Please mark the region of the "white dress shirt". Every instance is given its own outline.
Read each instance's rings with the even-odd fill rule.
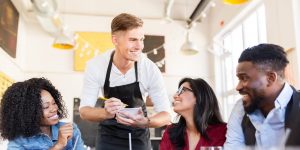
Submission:
[[[154,110],[157,112],[165,111],[169,112],[171,111],[170,102],[165,88],[163,79],[160,71],[156,65],[144,55],[142,54],[137,64],[138,78],[140,90],[144,98],[149,95],[154,105]],[[88,62],[86,68],[85,72],[83,88],[82,92],[81,97],[80,107],[87,106],[95,107],[96,102],[98,97],[103,97],[104,85],[107,70],[112,50],[101,55],[97,56]],[[112,63],[112,67],[109,82],[110,80],[110,87],[120,86],[121,85],[130,84],[136,81],[135,68],[133,67],[124,74]]]

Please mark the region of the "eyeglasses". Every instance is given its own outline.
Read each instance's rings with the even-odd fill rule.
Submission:
[[[187,91],[193,92],[193,90],[185,87],[181,86],[176,93],[178,94],[178,96]]]

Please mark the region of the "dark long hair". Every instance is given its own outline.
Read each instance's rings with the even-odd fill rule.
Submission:
[[[6,90],[1,101],[0,112],[0,128],[1,136],[5,139],[12,140],[20,136],[29,137],[41,133],[40,126],[43,115],[42,103],[41,96],[41,90],[46,90],[51,94],[55,101],[58,107],[58,115],[60,119],[67,117],[67,113],[60,92],[52,85],[50,81],[44,78],[34,78],[21,82],[15,83]]]
[[[200,78],[195,79],[189,78],[183,78],[179,83],[179,88],[183,83],[188,82],[191,87],[196,98],[196,103],[194,107],[193,119],[196,127],[201,136],[202,137],[208,140],[210,140],[206,132],[208,125],[219,124],[224,123],[221,117],[220,113],[217,99],[213,90],[207,82]],[[168,131],[170,138],[171,142],[175,145],[177,149],[182,149],[185,145],[185,140],[186,122],[184,117],[179,116],[179,122],[177,123],[172,124]]]

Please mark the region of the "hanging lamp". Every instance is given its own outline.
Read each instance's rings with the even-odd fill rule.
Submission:
[[[63,50],[70,50],[74,48],[75,44],[75,38],[73,33],[66,32],[65,30],[62,30],[56,37],[53,44],[52,43],[52,47]]]
[[[53,47],[59,49],[65,50],[69,50],[73,48],[74,48],[75,43],[73,39],[67,36],[62,34],[55,38],[54,42],[52,46]]]
[[[37,19],[44,30],[54,37],[55,37],[54,42],[52,45],[52,47],[63,50],[67,50],[72,49],[75,45],[74,33],[70,32],[67,28],[63,23],[63,21],[60,16],[58,10],[57,0],[31,0],[32,4],[33,4]]]
[[[184,43],[181,48],[181,53],[183,53],[185,55],[194,55],[198,53],[199,52],[199,48],[198,48],[197,44],[193,43],[195,42],[190,41],[189,36],[189,29],[187,29],[186,38],[185,42]]]

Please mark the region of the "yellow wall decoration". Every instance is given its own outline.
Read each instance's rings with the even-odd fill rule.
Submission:
[[[0,72],[0,102],[1,100],[3,95],[7,88],[13,84],[14,82],[12,79],[2,72]]]
[[[250,0],[224,0],[222,1],[226,4],[237,5],[242,4],[249,1]]]
[[[74,70],[77,71],[84,71],[85,67],[87,61],[92,58],[109,50],[114,48],[114,46],[111,41],[111,34],[107,32],[77,32],[76,35],[76,45],[74,49],[75,50],[74,61]]]

